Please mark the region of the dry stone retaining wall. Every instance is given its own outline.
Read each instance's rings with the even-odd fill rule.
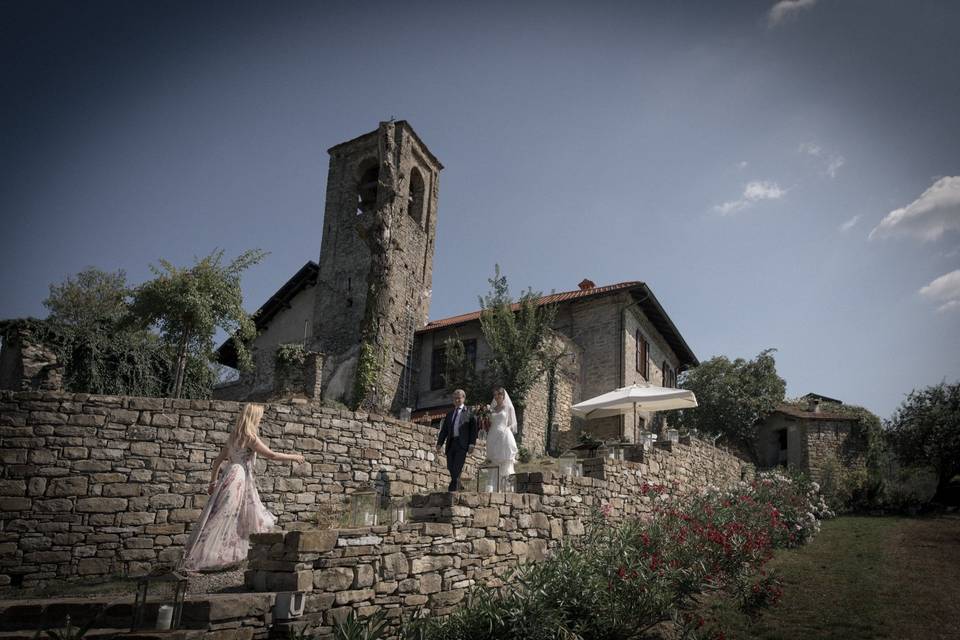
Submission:
[[[38,586],[55,579],[143,574],[158,564],[176,563],[191,526],[205,504],[211,464],[233,426],[241,406],[237,402],[120,397],[79,394],[4,391],[0,393],[0,586]],[[435,429],[386,417],[299,404],[267,404],[260,433],[273,450],[304,453],[305,464],[257,461],[258,483],[263,501],[285,530],[315,526],[319,512],[354,491],[376,485],[384,495],[399,496],[445,489],[449,480],[443,459],[435,459]],[[469,460],[463,477],[473,476],[484,453],[482,445]]]
[[[570,477],[547,472],[517,474],[517,493],[441,493],[413,496],[412,524],[337,530],[259,534],[252,536],[246,587],[256,591],[306,591],[305,623],[318,635],[329,637],[336,622],[343,620],[353,611],[362,616],[386,609],[395,631],[401,616],[407,620],[420,609],[433,616],[451,613],[472,585],[500,586],[522,562],[543,560],[564,541],[584,535],[590,517],[599,517],[600,508],[609,506],[607,518],[618,520],[650,513],[654,498],[642,491],[642,483],[676,482],[679,494],[712,483],[724,485],[741,479],[740,459],[724,451],[696,441],[676,449],[646,452],[646,459],[634,462],[593,459],[585,461],[593,477]]]

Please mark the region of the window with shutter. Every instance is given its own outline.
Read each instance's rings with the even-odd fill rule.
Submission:
[[[647,341],[642,335],[639,329],[636,332],[636,370],[645,380],[649,380],[648,357],[649,346]]]
[[[445,352],[445,348],[435,348],[432,352],[431,362],[430,383],[431,390],[436,390],[444,388],[444,384]]]
[[[431,360],[430,383],[431,390],[438,390],[445,388],[446,360],[446,353],[445,346],[433,349]],[[465,356],[471,368],[476,370],[477,343],[476,339],[463,340]]]

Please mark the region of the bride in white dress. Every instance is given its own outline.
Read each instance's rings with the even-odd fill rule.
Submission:
[[[490,461],[499,466],[499,476],[501,483],[509,475],[513,474],[518,449],[514,436],[517,431],[517,421],[514,407],[505,389],[499,387],[494,390],[494,399],[490,406],[490,428],[487,437],[487,455]]]

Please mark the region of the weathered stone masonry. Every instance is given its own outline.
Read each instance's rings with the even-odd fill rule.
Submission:
[[[241,405],[235,402],[134,398],[57,393],[0,391],[0,585],[34,586],[56,579],[118,574],[139,575],[159,564],[176,562],[191,526],[205,504],[211,464],[231,430]],[[444,489],[449,481],[443,460],[434,459],[435,430],[392,418],[298,404],[267,404],[260,433],[273,450],[304,453],[305,465],[257,461],[258,484],[264,503],[285,530],[316,526],[318,511],[358,489],[375,486],[386,496],[401,496]],[[464,477],[472,476],[484,454],[482,444],[468,462]]]
[[[673,451],[660,449],[643,454],[636,463],[593,459],[586,461],[590,477],[575,478],[548,473],[517,474],[517,494],[439,493],[413,497],[412,524],[339,530],[260,534],[253,537],[246,586],[257,591],[306,591],[306,622],[319,634],[331,634],[333,625],[354,611],[363,616],[384,608],[395,624],[402,613],[406,620],[419,609],[434,615],[450,613],[475,583],[499,587],[522,562],[543,560],[564,541],[584,534],[588,519],[609,504],[609,518],[616,520],[650,514],[654,499],[640,490],[642,482],[669,482],[681,491],[697,489],[709,483],[723,486],[739,480],[744,467],[737,457],[696,440]]]
[[[34,586],[56,579],[142,574],[157,565],[175,563],[191,526],[205,503],[210,466],[233,424],[241,404],[229,402],[134,398],[35,392],[0,392],[0,584]],[[386,496],[422,494],[445,488],[448,481],[443,461],[434,459],[435,430],[379,416],[317,408],[305,404],[268,404],[260,431],[272,448],[283,451],[300,450],[307,457],[304,465],[258,462],[258,482],[264,502],[287,531],[313,528],[324,502],[338,500],[358,489],[377,485]],[[672,450],[654,449],[631,462],[585,459],[586,478],[519,477],[517,491],[562,499],[582,517],[592,505],[609,504],[619,516],[642,515],[646,510],[641,483],[676,483],[681,490],[699,488],[708,483],[723,485],[740,478],[743,466],[736,456],[696,440]],[[474,476],[483,448],[471,460],[464,477]],[[522,509],[531,499],[512,497]]]

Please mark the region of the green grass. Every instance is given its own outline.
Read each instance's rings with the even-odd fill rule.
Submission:
[[[727,602],[716,603],[706,612],[719,621],[728,638],[760,638],[770,640],[810,638],[839,638],[853,640],[882,638],[899,639],[960,639],[960,517],[954,515],[931,518],[869,517],[844,517],[825,522],[821,534],[808,545],[800,549],[779,551],[769,566],[784,578],[785,590],[782,602],[751,620]]]

